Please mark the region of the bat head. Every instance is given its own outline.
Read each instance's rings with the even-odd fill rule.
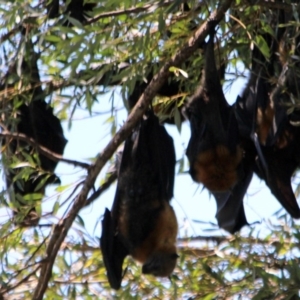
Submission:
[[[173,271],[176,265],[177,258],[179,257],[176,252],[172,253],[163,253],[159,252],[161,253],[156,253],[151,256],[144,264],[142,268],[142,273],[145,274],[149,274],[153,275],[157,277],[168,277]]]

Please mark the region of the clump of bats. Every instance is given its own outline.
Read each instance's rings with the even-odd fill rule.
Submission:
[[[289,115],[286,104],[290,103],[291,93],[295,98],[298,94],[297,77],[295,68],[290,68],[288,62],[283,62],[280,56],[278,40],[269,34],[264,35],[271,54],[268,60],[255,45],[252,51],[252,68],[248,84],[233,106],[228,104],[223,93],[220,75],[215,62],[214,46],[215,24],[210,22],[209,40],[204,46],[204,66],[198,88],[185,105],[184,114],[190,123],[191,135],[186,153],[190,164],[190,174],[193,180],[203,184],[215,197],[217,205],[216,218],[220,227],[233,234],[247,224],[243,203],[243,199],[254,173],[264,180],[273,194],[293,218],[300,218],[300,210],[291,186],[291,178],[300,162],[300,130],[295,124],[300,120],[296,111]],[[109,282],[112,288],[116,289],[120,288],[123,275],[123,261],[128,254],[143,264],[141,272],[160,277],[170,276],[174,269],[177,256],[175,246],[175,239],[177,231],[177,222],[172,208],[169,203],[172,197],[175,160],[173,142],[150,108],[133,132],[126,140],[118,175],[118,184],[111,212],[106,208],[102,224],[101,248]],[[299,51],[296,46],[295,55]]]
[[[296,126],[300,119],[299,112],[287,113],[291,97],[298,97],[299,63],[293,57],[300,58],[299,34],[295,41],[294,52],[289,61],[285,60],[286,56],[281,55],[281,41],[289,35],[289,29],[278,29],[277,37],[265,33],[264,38],[270,50],[270,57],[266,58],[255,45],[252,51],[251,73],[247,86],[231,107],[227,102],[221,86],[222,67],[217,68],[214,51],[215,23],[209,22],[209,40],[204,46],[204,67],[201,75],[199,87],[184,105],[183,113],[190,123],[191,135],[186,153],[190,164],[189,172],[193,180],[204,185],[215,197],[217,205],[216,218],[220,227],[233,234],[247,224],[243,203],[243,199],[254,173],[264,180],[272,193],[293,218],[300,218],[300,210],[291,186],[291,178],[300,164],[300,129]],[[153,107],[149,108],[126,140],[118,170],[118,183],[111,211],[106,208],[102,222],[101,248],[110,286],[115,289],[119,289],[124,275],[123,265],[125,258],[129,255],[142,264],[142,273],[161,277],[169,277],[175,268],[178,256],[176,252],[176,240],[178,229],[177,219],[170,202],[173,196],[173,191],[176,159],[173,141],[155,114]],[[40,220],[36,210],[36,200],[41,201],[48,184],[59,183],[59,178],[53,173],[58,163],[38,152],[32,144],[7,136],[2,143],[2,158],[6,167],[6,180],[15,216],[15,222],[22,226],[36,226]],[[8,129],[34,139],[37,144],[45,147],[54,153],[62,155],[67,141],[64,137],[60,122],[46,101],[41,85],[36,59],[21,62],[21,71],[28,76],[19,80],[27,80],[33,88],[27,96],[27,101],[17,97],[14,99],[17,109],[14,113],[17,121],[10,121]],[[65,13],[81,22],[86,21],[83,12],[92,11],[94,4],[86,5],[81,1],[69,1]],[[31,169],[27,176],[22,176],[23,167],[13,168],[8,166],[16,161],[26,161],[26,156],[35,154],[37,167]],[[131,109],[149,83],[138,81],[127,99]],[[171,80],[160,89],[159,95],[170,97],[177,94],[181,88],[179,82]],[[60,12],[59,1],[49,1],[48,10],[49,18],[58,17]],[[10,73],[16,73],[15,66],[11,66],[4,81],[0,83],[0,90],[12,87],[9,83]],[[163,122],[175,123],[171,117]],[[22,219],[16,218],[22,210]],[[75,14],[80,6],[80,14]],[[72,26],[66,21],[64,26]]]

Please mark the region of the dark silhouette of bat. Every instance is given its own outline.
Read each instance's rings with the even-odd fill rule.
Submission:
[[[5,150],[3,153],[3,159],[8,166],[5,172],[10,201],[14,203],[15,222],[23,226],[33,226],[38,224],[39,218],[35,208],[36,201],[42,200],[47,185],[53,183],[60,183],[59,178],[53,173],[58,163],[41,154],[31,145],[24,141],[8,138],[3,140],[3,147]],[[28,138],[33,138],[37,144],[46,147],[51,151],[62,155],[67,141],[64,137],[60,121],[53,113],[53,109],[45,102],[45,96],[43,91],[40,86],[40,80],[36,60],[36,54],[32,52],[32,59],[29,64],[23,60],[22,67],[22,76],[28,76],[27,80],[30,80],[31,86],[35,87],[22,98],[14,99],[21,104],[17,109],[13,118],[13,122],[9,122],[8,128],[13,132],[25,134]],[[21,175],[25,168],[10,168],[9,164],[16,160],[26,162],[29,155],[35,158],[36,168],[27,167],[27,177]],[[10,85],[6,85],[4,79],[1,85],[0,89],[10,88]],[[20,211],[26,212],[19,215],[25,218],[20,221],[18,216]],[[31,98],[30,102],[22,102],[23,98]],[[12,67],[6,77],[9,77],[14,68]]]
[[[206,46],[204,59],[205,63],[201,78],[200,86],[191,98],[190,98],[186,108],[186,114],[190,122],[191,130],[191,137],[186,151],[190,164],[190,173],[194,181],[201,183],[212,192],[220,192],[230,190],[236,183],[238,179],[240,170],[240,163],[242,159],[242,150],[239,146],[238,131],[238,126],[233,112],[231,108],[228,104],[224,96],[214,57],[214,26],[211,26],[211,31],[209,40]]]
[[[87,3],[86,4],[84,0],[72,0],[68,1],[64,0],[64,4],[67,4],[63,13],[64,14],[69,16],[84,24],[85,23],[88,16],[88,13],[91,12],[96,5],[96,3]],[[59,0],[50,0],[52,1],[47,1],[47,9],[48,17],[51,19],[56,18],[60,16],[60,5]],[[67,21],[62,25],[67,26],[72,26],[72,24],[68,21]]]
[[[209,40],[205,48],[205,63],[201,78],[200,87],[190,99],[186,108],[186,114],[190,122],[191,130],[191,136],[187,150],[187,154],[190,164],[190,173],[194,181],[202,183],[215,197],[217,206],[217,212],[216,216],[219,227],[233,233],[248,223],[246,219],[243,204],[243,195],[246,183],[249,184],[252,174],[246,174],[244,179],[240,180],[244,173],[242,162],[243,156],[243,151],[240,145],[238,126],[232,107],[228,105],[223,93],[219,74],[216,67],[214,52],[214,35],[215,27],[212,22],[210,29],[211,29]]]
[[[106,208],[102,223],[101,248],[109,282],[112,288],[119,290],[123,275],[122,267],[125,256],[130,255],[142,264],[142,273],[162,277],[169,276],[175,267],[177,257],[175,245],[178,227],[176,216],[169,202],[173,196],[175,157],[173,141],[152,111],[148,111],[138,126],[130,136],[126,139],[119,171],[117,188],[111,212]]]
[[[33,100],[29,105],[23,104],[18,110],[18,123],[16,127],[16,131],[34,139],[39,144],[58,154],[62,154],[67,141],[64,137],[61,125],[59,119],[53,115],[53,110],[45,101],[39,100]],[[56,167],[58,162],[54,161],[43,155],[38,154],[37,164],[39,165],[42,171],[32,170],[28,179],[17,178],[23,168],[9,169],[6,173],[6,179],[8,188],[13,190],[10,194],[10,200],[18,204],[16,208],[15,215],[17,215],[22,206],[26,208],[31,201],[23,200],[24,197],[30,199],[31,195],[36,194],[44,195],[47,184],[56,184],[60,183],[59,178],[53,173]],[[22,160],[26,159],[26,155],[33,155],[35,151],[34,147],[30,146],[25,142],[8,141],[6,138],[8,145],[10,154],[16,155]],[[29,209],[27,215],[21,223],[23,226],[32,225],[37,225],[39,218],[35,211],[34,207]],[[38,199],[33,200],[37,201]]]
[[[249,82],[242,97],[238,97],[235,107],[236,109],[236,114],[242,139],[251,140],[255,146],[256,154],[251,146],[249,151],[252,158],[254,152],[254,171],[260,178],[264,180],[271,191],[285,209],[295,218],[300,218],[300,211],[291,186],[291,178],[296,169],[299,164],[299,147],[297,142],[299,134],[299,130],[291,125],[287,114],[286,107],[282,104],[290,102],[289,96],[283,91],[290,86],[284,84],[287,82],[288,74],[283,68],[277,86],[271,83],[271,78],[275,76],[276,72],[275,68],[280,69],[281,63],[277,56],[279,44],[270,34],[267,38],[271,52],[270,62],[265,59],[256,47],[253,49],[252,67],[252,71]],[[248,149],[244,148],[247,155]]]
[[[218,222],[218,226],[232,234],[238,231],[243,227],[248,224],[245,213],[243,203],[243,199],[249,185],[252,179],[253,171],[248,171],[237,183],[231,191],[219,192],[214,192],[213,194],[216,200],[217,208],[216,218]]]
[[[271,35],[265,34],[264,37],[270,49],[269,63],[255,45],[252,54],[252,69],[248,84],[242,96],[238,98],[234,108],[239,127],[241,146],[244,150],[243,161],[242,159],[243,172],[238,181],[231,191],[227,192],[221,193],[216,197],[217,202],[223,203],[223,206],[218,205],[217,217],[219,226],[232,233],[240,230],[243,226],[248,224],[245,215],[243,204],[243,199],[250,183],[254,170],[257,174],[261,174],[258,170],[264,170],[263,174],[268,174],[268,166],[271,162],[274,170],[270,173],[273,175],[277,173],[276,169],[280,164],[273,165],[271,161],[274,157],[275,151],[272,158],[272,153],[264,153],[267,146],[273,145],[282,131],[282,125],[286,119],[286,113],[282,106],[279,106],[277,102],[270,98],[270,94],[274,88],[271,79],[280,68],[280,63],[276,57],[277,53],[278,43]],[[272,191],[281,194],[283,192],[290,196],[292,191],[291,189],[286,189],[282,191],[273,187]],[[236,218],[226,218],[232,210],[235,214]],[[284,33],[279,29],[277,33],[279,39]]]
[[[247,221],[244,209],[243,199],[253,176],[256,151],[254,145],[249,141],[241,139],[241,146],[244,151],[242,162],[242,171],[239,177],[237,182],[231,190],[220,192],[213,192],[217,205],[217,209],[216,218],[218,222],[219,227],[227,231],[232,234],[238,231],[243,227],[250,224]]]
[[[299,143],[300,133],[298,128],[290,124],[286,110],[282,104],[290,101],[289,95],[285,94],[284,90],[289,88],[288,85],[280,85],[275,88],[270,97],[274,103],[274,107],[280,107],[280,110],[285,109],[285,115],[280,120],[282,122],[276,125],[280,129],[275,137],[273,144],[265,146],[261,146],[261,153],[258,153],[255,168],[255,173],[266,182],[272,193],[293,218],[300,218],[300,210],[291,185],[291,178],[299,165]],[[287,78],[281,78],[283,82],[287,82]],[[284,77],[289,76],[288,72]],[[274,123],[279,120],[274,119]]]

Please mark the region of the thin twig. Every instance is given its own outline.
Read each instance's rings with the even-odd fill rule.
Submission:
[[[36,273],[42,266],[42,264],[39,264],[36,268],[21,280],[14,285],[12,286],[0,289],[0,295],[2,295],[12,290],[13,290],[24,283],[28,282],[28,279],[35,274],[36,274]]]
[[[110,174],[110,175],[100,187],[86,200],[85,206],[87,206],[91,204],[94,201],[105,191],[106,191],[117,178],[117,171],[114,172]]]
[[[99,20],[103,18],[113,17],[122,15],[137,14],[143,12],[150,12],[155,10],[160,7],[164,7],[169,6],[179,1],[176,0],[174,1],[159,1],[151,4],[147,4],[143,6],[139,7],[135,6],[127,9],[122,9],[108,12],[102,13],[89,20],[85,22],[85,24],[89,24],[94,23]],[[179,2],[182,3],[187,2],[187,0]]]
[[[73,165],[76,167],[81,167],[85,169],[90,170],[89,169],[91,165],[90,164],[74,160],[63,158],[62,155],[58,154],[39,144],[32,138],[25,135],[26,134],[18,133],[13,133],[6,130],[4,130],[1,134],[0,132],[0,137],[11,138],[18,140],[20,140],[26,142],[31,145],[37,148],[37,151],[41,154],[54,161],[58,161]],[[0,126],[2,127],[1,123]]]

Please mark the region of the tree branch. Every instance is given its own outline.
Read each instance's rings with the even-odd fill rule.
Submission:
[[[54,161],[58,161],[73,165],[76,167],[78,166],[88,170],[90,167],[90,165],[86,163],[74,160],[63,158],[62,155],[58,154],[39,144],[32,138],[29,137],[21,133],[13,133],[6,130],[4,130],[1,134],[0,132],[0,137],[10,138],[23,141],[35,147],[39,153]],[[1,124],[0,126],[3,127]]]
[[[95,200],[105,191],[106,191],[117,178],[117,171],[114,172],[110,174],[110,175],[105,181],[98,189],[98,190],[93,193],[86,201],[85,206],[87,206],[89,205]]]
[[[74,205],[70,210],[67,216],[54,227],[53,233],[48,245],[47,250],[48,260],[42,266],[37,286],[33,295],[33,300],[42,300],[52,274],[53,265],[58,252],[72,224],[80,210],[84,207],[88,193],[93,188],[96,178],[103,167],[113,154],[121,143],[130,133],[136,124],[141,118],[159,89],[167,79],[170,74],[169,69],[172,66],[178,66],[183,62],[194,52],[198,49],[199,43],[203,42],[209,31],[211,21],[218,23],[223,19],[225,13],[229,8],[233,0],[224,0],[221,6],[211,14],[208,20],[203,23],[185,45],[166,63],[152,80],[129,115],[127,120],[120,130],[115,135],[98,157],[96,161],[90,168],[89,173],[82,189],[74,201]]]
[[[177,2],[176,0],[174,1],[162,1],[164,2],[159,1],[154,3],[145,5],[140,7],[133,7],[126,9],[117,10],[108,12],[102,13],[95,17],[85,22],[85,24],[89,24],[94,23],[99,20],[103,18],[118,16],[123,15],[135,14],[148,11],[150,12],[160,7],[163,7],[168,6]],[[187,2],[185,1],[187,0],[183,1],[181,2]]]

